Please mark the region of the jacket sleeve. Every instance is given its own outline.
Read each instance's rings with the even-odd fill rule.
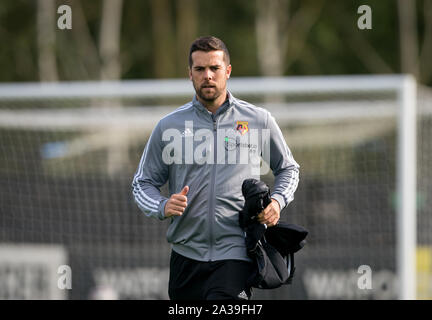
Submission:
[[[267,123],[267,127],[270,131],[270,167],[275,177],[274,186],[271,196],[273,199],[277,200],[282,211],[290,202],[294,200],[294,194],[298,186],[299,180],[299,165],[294,159],[290,150],[286,143],[282,133],[273,116],[268,112]]]
[[[164,185],[168,179],[168,165],[162,161],[162,153],[163,149],[161,127],[160,121],[153,131],[147,143],[141,158],[139,165],[132,182],[133,196],[136,203],[143,213],[148,216],[157,218],[161,220],[165,219],[164,210],[168,198],[161,195],[160,191],[160,187]]]

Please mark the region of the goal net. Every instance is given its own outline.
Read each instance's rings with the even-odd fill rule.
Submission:
[[[160,118],[193,98],[193,87],[189,81],[180,79],[110,82],[85,82],[38,84],[5,84],[0,86],[0,282],[6,284],[0,288],[0,299],[57,299],[167,299],[170,247],[164,238],[169,222],[150,219],[140,212],[132,198],[131,182],[149,135]],[[300,168],[300,182],[294,200],[281,214],[282,220],[301,225],[310,231],[306,245],[296,256],[296,273],[292,284],[275,290],[254,290],[255,299],[366,299],[431,298],[432,224],[430,198],[432,191],[432,143],[432,96],[430,90],[416,84],[409,76],[342,76],[337,77],[235,78],[229,80],[228,89],[237,97],[269,110],[275,118]],[[273,178],[271,173],[261,178],[272,187]],[[67,274],[61,266],[70,266],[71,279]],[[165,185],[161,191],[168,197],[168,189]]]

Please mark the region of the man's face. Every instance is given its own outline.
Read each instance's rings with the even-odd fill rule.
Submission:
[[[196,51],[192,53],[192,59],[193,63],[189,70],[189,75],[198,97],[207,102],[213,102],[223,94],[226,92],[226,83],[231,73],[231,65],[227,66],[224,57],[224,52],[221,50],[207,52],[203,51]]]

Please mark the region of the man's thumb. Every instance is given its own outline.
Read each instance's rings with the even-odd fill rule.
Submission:
[[[183,195],[187,195],[188,191],[189,191],[189,187],[187,186],[186,186],[181,190],[180,194]]]

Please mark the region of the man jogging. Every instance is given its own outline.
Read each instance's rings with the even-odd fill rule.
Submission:
[[[167,233],[167,241],[172,244],[170,265],[169,296],[172,300],[187,299],[205,300],[226,299],[250,299],[251,292],[246,283],[254,268],[251,259],[247,256],[244,233],[239,225],[239,211],[243,208],[244,202],[241,187],[244,179],[260,177],[260,158],[265,159],[276,178],[271,196],[272,202],[258,215],[258,221],[272,228],[280,219],[280,211],[292,201],[299,181],[299,166],[295,161],[274,118],[266,110],[237,99],[226,88],[232,69],[228,50],[220,39],[213,37],[200,37],[192,43],[189,56],[189,75],[196,93],[192,101],[177,109],[160,120],[154,129],[145,148],[133,181],[133,195],[138,206],[147,216],[171,220]],[[169,198],[162,196],[159,188],[169,181]]]

